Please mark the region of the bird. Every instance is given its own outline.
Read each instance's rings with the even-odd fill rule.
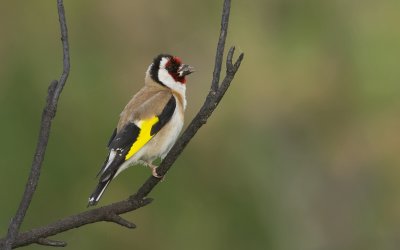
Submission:
[[[194,68],[188,64],[183,64],[181,58],[168,54],[160,54],[155,57],[145,73],[144,85],[132,98],[127,104],[121,113],[118,123],[112,134],[107,144],[108,154],[97,176],[99,180],[97,185],[93,192],[90,196],[88,202],[88,206],[93,206],[97,204],[110,182],[124,170],[133,165],[141,164],[146,165],[151,168],[153,177],[163,178],[156,173],[156,166],[152,164],[154,160],[159,158],[163,159],[176,141],[182,129],[184,122],[184,113],[187,104],[186,97],[186,76],[194,72]]]

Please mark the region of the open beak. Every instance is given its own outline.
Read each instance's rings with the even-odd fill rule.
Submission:
[[[179,68],[177,72],[181,78],[182,77],[183,77],[190,74],[194,72],[194,68],[192,66],[184,64],[182,64]]]

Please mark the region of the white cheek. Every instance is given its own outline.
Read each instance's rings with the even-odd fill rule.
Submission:
[[[167,86],[171,88],[175,85],[177,84],[173,78],[168,72],[166,69],[160,69],[158,73],[158,77],[161,82]]]

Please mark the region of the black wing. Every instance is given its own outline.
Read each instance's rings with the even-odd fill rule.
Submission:
[[[101,179],[104,180],[109,178],[113,178],[119,167],[126,159],[125,158],[131,148],[136,141],[140,133],[140,129],[137,125],[133,123],[128,123],[118,134],[114,129],[114,136],[112,136],[108,145],[110,152],[99,174],[101,173]],[[174,96],[172,96],[158,117],[158,121],[152,126],[150,134],[153,136],[159,132],[170,120],[176,108],[176,101]],[[112,150],[116,150],[116,154],[111,164],[107,166],[108,161]]]
[[[151,135],[153,135],[159,132],[164,125],[170,120],[175,110],[176,106],[176,101],[174,96],[171,96],[170,100],[168,102],[159,116],[158,115],[159,120],[158,122],[154,124],[151,130]]]
[[[110,139],[108,146],[110,152],[105,161],[101,169],[97,175],[101,174],[101,180],[107,179],[114,176],[119,166],[125,161],[125,157],[133,143],[135,142],[140,132],[140,128],[133,123],[128,123],[118,134],[116,133],[117,129],[115,129],[113,135]],[[113,156],[113,162],[108,166],[108,162],[113,150],[115,152],[116,156]],[[106,167],[107,167],[107,171],[105,171]]]

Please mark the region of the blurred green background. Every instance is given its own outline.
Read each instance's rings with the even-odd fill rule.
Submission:
[[[328,1],[306,0],[254,0],[250,1],[233,1],[227,46],[235,45],[238,52],[245,51],[245,59],[230,89],[209,121],[190,143],[162,183],[150,195],[156,200],[149,206],[123,216],[137,224],[138,228],[132,231],[110,223],[98,223],[64,233],[53,238],[67,241],[70,249],[192,249],[277,249],[281,250],[336,249],[400,249],[400,243],[400,69],[400,0],[368,1],[346,0]],[[197,72],[189,77],[187,88],[188,107],[186,121],[190,121],[201,105],[209,89],[219,28],[222,0],[190,1],[167,0],[143,1],[98,1],[65,1],[71,54],[71,73],[60,100],[39,185],[23,225],[24,230],[85,210],[88,196],[96,184],[95,176],[106,155],[105,145],[125,104],[142,85],[145,71],[154,56],[163,51],[176,55],[196,68]],[[0,128],[1,145],[0,234],[4,235],[21,197],[32,159],[47,88],[52,79],[58,79],[62,66],[59,27],[55,1],[1,1],[0,6]],[[139,167],[129,169],[112,183],[101,201],[101,205],[121,200],[133,193],[151,173],[147,168]],[[31,245],[26,249],[41,249],[45,247]]]

